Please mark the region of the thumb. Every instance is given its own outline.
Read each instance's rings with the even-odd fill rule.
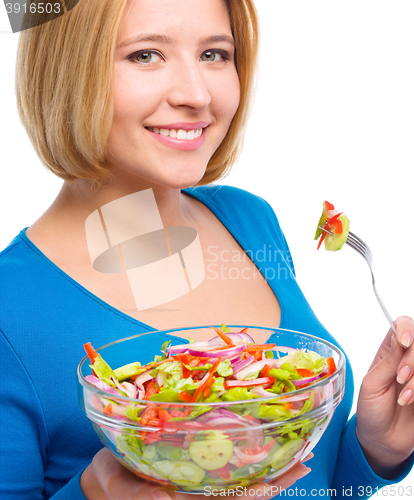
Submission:
[[[371,396],[373,396],[387,388],[396,380],[397,372],[399,364],[405,351],[403,347],[397,341],[395,334],[391,336],[390,344],[388,348],[388,353],[383,356],[377,363],[372,365],[368,373],[364,378],[364,383]],[[382,347],[384,350],[384,344]]]

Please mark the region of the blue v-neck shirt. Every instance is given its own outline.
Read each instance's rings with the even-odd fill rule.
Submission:
[[[85,416],[79,409],[75,374],[77,365],[84,355],[83,345],[87,340],[97,347],[121,338],[148,332],[148,354],[156,355],[163,335],[150,326],[139,321],[110,306],[76,282],[53,263],[30,241],[23,230],[0,255],[0,361],[1,365],[0,398],[0,499],[5,500],[40,500],[52,498],[56,500],[85,500],[79,485],[80,476],[102,445]],[[306,332],[339,345],[318,320],[310,307],[297,283],[289,249],[276,217],[269,204],[259,197],[242,190],[226,186],[211,185],[183,190],[186,194],[198,200],[211,210],[237,241],[264,276],[279,302],[281,310],[280,328]],[[402,474],[393,481],[387,481],[374,474],[365,459],[355,435],[356,417],[349,419],[354,393],[351,368],[347,360],[345,395],[324,435],[314,450],[315,457],[307,463],[313,471],[295,484],[287,496],[294,499],[309,496],[331,498],[364,498],[365,486],[379,487],[397,482],[407,475],[413,462],[409,460]]]

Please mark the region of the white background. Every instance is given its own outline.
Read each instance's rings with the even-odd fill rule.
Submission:
[[[369,270],[362,257],[346,246],[339,252],[316,251],[314,232],[325,198],[350,217],[352,231],[368,243],[374,255],[374,269],[378,289],[393,318],[404,314],[414,316],[413,212],[414,118],[414,2],[410,0],[386,1],[256,0],[261,22],[262,38],[258,87],[254,109],[246,138],[243,157],[225,182],[251,191],[265,198],[275,209],[291,249],[299,283],[319,318],[345,349],[353,364],[357,397],[359,384],[389,326],[373,294]],[[0,192],[0,250],[20,231],[37,219],[53,200],[62,182],[45,171],[38,160],[17,116],[14,94],[14,64],[18,35],[0,33],[1,66],[1,103],[0,126],[1,163]],[[10,30],[4,8],[0,4],[0,31]],[[407,499],[407,486],[414,486],[414,472],[399,486],[404,486]]]

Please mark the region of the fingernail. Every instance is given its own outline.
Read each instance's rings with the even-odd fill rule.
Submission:
[[[408,348],[411,344],[412,340],[411,339],[411,335],[407,332],[403,334],[401,338],[401,343],[403,346]]]
[[[311,469],[310,468],[306,468],[297,478],[297,480],[302,478],[311,472]]]
[[[172,497],[164,490],[155,490],[153,494],[153,499],[156,500],[171,500]]]
[[[412,396],[412,391],[410,390],[405,390],[400,396],[398,400],[398,404],[401,406],[403,406],[405,405],[411,400]]]
[[[408,379],[410,375],[410,368],[407,366],[403,366],[400,370],[397,377],[397,381],[400,385],[401,384],[405,383]]]

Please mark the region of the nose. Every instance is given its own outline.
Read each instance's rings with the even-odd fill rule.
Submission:
[[[202,62],[194,61],[188,61],[184,63],[182,62],[175,66],[170,73],[169,88],[167,95],[167,99],[170,105],[175,107],[180,106],[185,106],[195,110],[202,110],[210,104],[211,100],[211,95],[209,89],[207,76],[203,70]]]

